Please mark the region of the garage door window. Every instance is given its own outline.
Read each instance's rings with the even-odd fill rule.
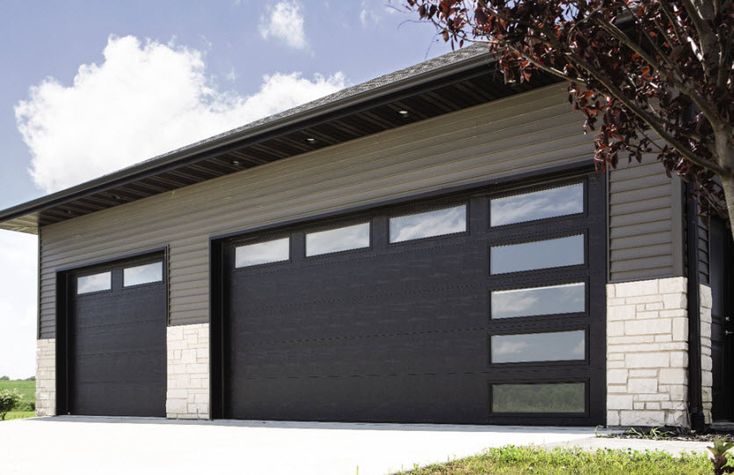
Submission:
[[[235,268],[247,267],[256,265],[286,261],[290,259],[290,238],[282,238],[273,240],[240,246],[236,248],[235,255]]]
[[[584,209],[584,183],[578,183],[537,191],[492,199],[490,203],[490,226],[498,226],[583,213]]]
[[[498,274],[531,270],[584,264],[584,235],[577,235],[567,237],[529,242],[509,245],[492,246],[490,258],[492,274]]]
[[[125,268],[123,271],[123,278],[124,286],[127,287],[151,283],[162,282],[163,278],[162,263],[161,261],[132,267]]]
[[[84,294],[111,290],[111,271],[78,277],[77,282],[77,294]]]
[[[492,399],[491,410],[495,413],[583,413],[586,409],[586,392],[584,383],[552,383],[548,384],[492,384]]]
[[[568,361],[585,359],[585,330],[572,331],[505,335],[495,335],[491,337],[491,363],[537,362],[548,361]]]
[[[370,223],[361,223],[323,231],[307,233],[306,238],[306,256],[313,256],[355,249],[366,248],[370,246]]]
[[[530,288],[491,291],[491,318],[497,319],[546,315],[555,315],[585,312],[585,282]]]
[[[467,228],[466,221],[466,205],[453,206],[455,207],[439,209],[431,211],[390,218],[389,225],[389,241],[393,243],[436,236],[465,232]]]

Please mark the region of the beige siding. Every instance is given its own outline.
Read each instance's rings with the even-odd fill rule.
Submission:
[[[171,322],[175,324],[207,322],[209,308],[209,238],[216,235],[355,207],[452,186],[484,181],[489,178],[508,176],[555,165],[590,160],[593,152],[592,138],[581,133],[581,117],[569,109],[563,85],[547,88],[447,115],[252,169],[43,228],[41,287],[41,333],[43,337],[53,336],[55,306],[54,275],[56,269],[163,246],[170,247]],[[614,241],[620,252],[635,253],[633,244],[620,245],[627,238],[652,240],[641,247],[643,254],[651,246],[659,250],[646,256],[655,272],[670,270],[664,261],[670,258],[672,244],[663,237],[670,232],[670,210],[664,201],[666,194],[649,191],[649,201],[656,204],[640,210],[623,198],[626,190],[646,188],[643,183],[651,182],[662,190],[666,183],[659,178],[619,172],[611,184],[621,196],[612,205],[620,231]],[[627,272],[645,272],[645,268],[632,266]],[[619,265],[629,267],[628,261],[622,258]],[[626,180],[640,184],[625,185]]]
[[[609,174],[610,267],[610,281],[638,280],[645,278],[674,276],[682,274],[682,230],[680,194],[676,190],[680,183],[667,177],[661,164],[650,156],[641,164],[624,165]]]

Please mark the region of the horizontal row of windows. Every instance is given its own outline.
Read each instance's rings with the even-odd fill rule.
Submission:
[[[541,240],[509,245],[492,246],[490,252],[490,271],[492,275],[585,264],[584,234]],[[307,257],[369,247],[369,239],[370,227],[368,223],[354,225],[306,234],[306,253]],[[288,237],[239,246],[235,250],[235,267],[239,268],[263,264],[287,261],[290,259],[290,243]],[[402,235],[414,235],[416,227]]]
[[[490,200],[491,226],[503,225],[580,213],[584,211],[583,182],[529,193],[524,193]],[[518,244],[491,247],[491,273],[496,274],[581,264],[584,264],[584,235],[566,237]],[[449,207],[418,213],[389,218],[389,242],[394,243],[465,232],[467,228],[467,204]],[[365,222],[322,231],[306,233],[306,257],[370,247],[370,222]],[[290,260],[289,238],[285,237],[268,241],[236,247],[235,265],[238,268]]]
[[[163,268],[161,260],[152,263],[129,267],[123,269],[123,287],[129,287],[163,281]],[[112,271],[106,271],[98,273],[77,277],[77,294],[84,294],[111,290],[112,286]]]

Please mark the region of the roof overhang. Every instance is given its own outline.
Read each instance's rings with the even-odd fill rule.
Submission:
[[[486,50],[467,48],[344,90],[321,99],[171,152],[55,193],[0,211],[0,229],[37,234],[39,227],[63,221],[257,166],[488,102],[549,84],[555,79],[535,74],[532,83],[506,84]]]

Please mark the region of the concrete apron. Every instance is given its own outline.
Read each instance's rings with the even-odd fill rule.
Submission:
[[[182,421],[159,419],[65,416],[0,422],[0,453],[0,474],[33,474],[44,473],[85,475],[90,474],[174,474],[179,475],[209,473],[226,474],[293,473],[310,474],[383,474],[427,464],[442,462],[478,453],[487,448],[509,445],[578,446],[585,448],[653,448],[677,453],[683,450],[703,451],[707,444],[673,443],[667,445],[659,442],[596,438],[593,428],[434,425],[426,424],[364,424],[243,421]]]

